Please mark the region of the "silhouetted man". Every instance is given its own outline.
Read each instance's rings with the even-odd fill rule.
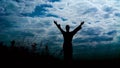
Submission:
[[[70,33],[69,29],[70,31],[70,26],[68,25],[66,25],[66,31],[64,31],[61,27],[59,23],[58,25],[56,21],[54,21],[54,22],[63,35],[64,39],[63,47],[64,57],[64,61],[67,62],[65,61],[70,62],[72,61],[72,40],[73,36],[83,27],[81,27],[84,23],[85,22],[81,22],[81,24],[76,28],[72,31]]]

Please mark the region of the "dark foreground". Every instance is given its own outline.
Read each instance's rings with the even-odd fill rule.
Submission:
[[[1,65],[8,66],[6,65],[13,66],[30,66],[45,67],[54,66],[54,67],[58,66],[56,67],[65,67],[63,66],[71,67],[71,66],[75,67],[79,66],[77,67],[97,66],[97,67],[102,66],[115,66],[119,65],[120,67],[120,58],[109,59],[97,60],[81,60],[83,59],[79,60],[73,60],[73,62],[69,63],[65,63],[64,61],[54,57],[55,56],[48,55],[50,54],[44,54],[46,53],[42,54],[36,53],[32,51],[30,51],[26,48],[22,47],[18,47],[12,46],[14,47],[9,47],[2,45],[0,45],[0,67]]]

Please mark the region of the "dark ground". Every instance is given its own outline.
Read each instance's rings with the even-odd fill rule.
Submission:
[[[9,47],[2,44],[0,46],[0,66],[4,65],[5,66],[30,66],[28,67],[32,66],[43,67],[48,67],[52,66],[57,67],[66,67],[64,66],[68,67],[72,67],[70,66],[75,67],[89,67],[94,66],[92,67],[98,66],[96,67],[105,66],[115,66],[113,67],[118,66],[120,66],[120,60],[119,56],[118,58],[111,59],[95,60],[81,60],[83,59],[79,60],[73,60],[73,62],[71,63],[65,63],[64,61],[54,57],[55,56],[48,55],[50,54],[44,54],[46,53],[42,54],[36,53],[32,51],[29,51],[29,49],[24,47],[20,47],[12,46]]]

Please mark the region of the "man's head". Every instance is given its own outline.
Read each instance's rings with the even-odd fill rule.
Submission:
[[[70,28],[70,26],[68,25],[66,25],[66,31],[69,32]]]

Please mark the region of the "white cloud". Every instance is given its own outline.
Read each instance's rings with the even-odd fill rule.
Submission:
[[[77,22],[76,26],[77,25],[80,23],[78,22],[85,21],[85,24],[83,28],[91,27],[92,28],[98,27],[102,28],[102,30],[103,34],[108,32],[112,30],[118,30],[119,27],[115,25],[119,25],[117,17],[114,16],[114,12],[120,11],[118,8],[120,7],[118,5],[120,1],[112,0],[103,0],[99,1],[97,0],[81,0],[83,1],[79,0],[62,0],[61,2],[57,2],[52,4],[54,7],[51,9],[49,9],[49,13],[57,15],[63,18],[67,19],[68,20],[64,22],[66,23],[69,23],[71,25],[75,25],[70,22]],[[96,12],[92,11],[89,13],[85,15],[81,14],[87,11],[86,10],[90,9],[91,8],[96,8],[97,10]],[[104,9],[105,6],[108,7],[106,10],[105,12]],[[108,17],[106,18],[103,17],[106,16],[107,13]],[[108,8],[111,7],[112,7],[112,10]],[[110,13],[109,13],[109,9],[112,12]],[[90,22],[92,24],[87,24]],[[100,22],[95,22],[98,21]],[[106,12],[107,10],[108,12]],[[65,21],[61,21],[63,22]]]

